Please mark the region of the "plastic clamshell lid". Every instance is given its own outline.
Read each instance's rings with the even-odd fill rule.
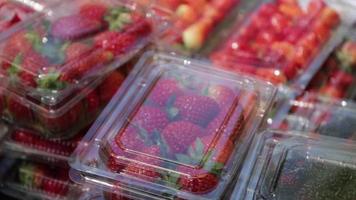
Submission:
[[[355,157],[356,143],[324,136],[311,135],[307,136],[296,132],[271,132],[265,132],[258,143],[260,149],[257,153],[256,158],[258,158],[255,166],[244,166],[248,168],[253,168],[253,172],[246,193],[245,199],[317,199],[354,199],[356,194],[354,189],[356,185],[356,162]]]
[[[155,31],[153,23],[157,18],[142,8],[131,2],[106,0],[94,3],[84,3],[87,1],[75,0],[69,2],[64,1],[44,9],[42,14],[19,27],[13,35],[0,43],[0,60],[2,81],[1,85],[10,91],[25,97],[39,106],[56,106],[64,100],[73,99],[73,92],[79,90],[85,86],[96,82],[104,75],[123,64],[130,59],[149,42]],[[90,10],[95,6],[97,11],[95,16]]]
[[[209,64],[162,54],[155,54],[149,51],[134,69],[135,73],[131,75],[125,83],[128,87],[120,89],[102,115],[87,135],[85,140],[75,152],[72,167],[79,171],[85,177],[95,176],[113,184],[117,182],[130,184],[135,188],[144,188],[156,195],[189,198],[214,199],[221,197],[230,180],[243,160],[244,154],[275,94],[275,88],[269,84],[241,76],[241,77],[211,68]],[[103,121],[102,117],[110,112],[109,116]]]

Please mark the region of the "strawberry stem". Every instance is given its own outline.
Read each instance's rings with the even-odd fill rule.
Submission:
[[[104,17],[105,21],[109,24],[109,30],[120,30],[128,24],[132,22],[132,18],[130,12],[130,10],[124,7],[119,7],[109,10],[109,14]]]

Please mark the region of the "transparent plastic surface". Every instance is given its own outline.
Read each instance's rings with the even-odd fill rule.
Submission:
[[[58,126],[54,128],[45,126],[53,123],[49,121],[65,116],[72,119],[71,121],[77,123],[77,116],[68,116],[74,110],[80,110],[78,103],[87,95],[88,89],[97,86],[108,73],[121,66],[136,55],[152,38],[161,23],[154,23],[157,18],[144,9],[130,2],[104,0],[97,3],[79,0],[58,3],[47,9],[44,13],[23,25],[12,35],[0,43],[0,73],[1,81],[0,85],[6,96],[14,96],[17,102],[8,99],[6,104],[8,111],[5,118],[17,122],[25,121],[29,124],[35,124],[39,122],[41,127],[49,132],[59,132],[72,126],[74,124]],[[10,111],[12,107],[19,108],[14,112]],[[12,104],[21,104],[16,107]]]
[[[274,129],[310,132],[323,135],[353,140],[356,140],[356,123],[356,105],[352,102],[335,100],[318,95],[314,93],[307,93],[295,100],[284,99],[287,105],[284,113],[280,112],[273,119],[272,117],[269,126]]]
[[[309,134],[309,136],[301,135],[297,132],[278,132],[270,131],[264,133],[257,143],[258,147],[255,152],[255,162],[250,166],[243,166],[251,169],[251,178],[249,178],[247,188],[242,189],[241,196],[233,196],[233,199],[299,199],[348,200],[353,200],[356,194],[354,188],[356,185],[356,178],[355,143],[339,140],[334,138]],[[237,191],[241,189],[236,187]]]
[[[308,1],[302,0],[282,1],[273,0],[269,1],[262,1],[250,14],[246,16],[242,23],[238,23],[222,44],[211,53],[210,58],[216,66],[238,73],[245,73],[255,75],[276,84],[293,84],[293,86],[303,88],[319,67],[321,63],[331,51],[332,47],[338,45],[341,35],[346,31],[338,25],[340,24],[339,13],[330,6],[321,0]],[[251,65],[251,60],[255,60],[256,65]],[[240,64],[247,60],[247,64]]]
[[[343,43],[337,48],[336,48],[313,78],[307,88],[307,91],[312,92],[319,93],[320,95],[327,96],[332,98],[345,99],[355,99],[356,95],[356,91],[355,87],[356,81],[356,35],[354,36],[350,35],[346,36]],[[354,29],[349,32],[353,33]]]
[[[7,131],[6,135],[4,139],[2,150],[7,154],[12,157],[18,158],[19,157],[25,157],[32,160],[36,160],[52,162],[67,162],[70,156],[78,145],[82,138],[87,132],[88,128],[85,128],[78,133],[77,133],[75,137],[70,139],[50,139],[42,137],[38,134],[34,133],[34,131],[14,126],[7,126]]]
[[[70,181],[68,173],[70,167],[63,165],[57,165],[49,163],[44,164],[44,163],[18,159],[18,160],[5,157],[1,162],[2,166],[2,170],[1,179],[2,183],[0,189],[4,193],[10,196],[21,199],[56,199],[63,200],[78,199],[88,188],[80,186]]]
[[[270,105],[275,93],[275,89],[272,85],[242,76],[238,76],[211,68],[205,63],[172,56],[164,54],[155,54],[149,51],[134,69],[134,73],[130,75],[97,122],[93,126],[74,154],[71,166],[78,172],[75,180],[79,182],[84,181],[106,187],[111,192],[118,186],[129,187],[131,193],[143,196],[148,199],[155,197],[165,198],[214,199],[222,197],[227,186],[232,178],[238,171],[250,142]]]
[[[70,138],[94,121],[97,116],[110,100],[121,85],[132,67],[132,65],[135,61],[133,60],[116,70],[111,72],[100,80],[94,82],[86,87],[76,91],[74,99],[71,100],[59,108],[43,108],[41,104],[36,104],[28,99],[28,96],[22,97],[6,89],[0,87],[0,111],[4,120],[16,126],[17,126],[33,130],[34,133],[42,137],[61,139]]]

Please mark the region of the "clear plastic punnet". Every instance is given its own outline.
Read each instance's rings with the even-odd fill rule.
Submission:
[[[252,153],[254,160],[243,167],[243,169],[247,169],[245,179],[240,181],[240,185],[236,185],[232,199],[278,199],[301,200],[307,199],[320,200],[353,200],[356,195],[355,186],[356,188],[356,162],[355,157],[356,143],[325,136],[306,134],[295,132],[289,132],[267,131],[254,143],[256,147]],[[241,185],[246,182],[245,188]]]
[[[114,1],[106,0],[97,2],[76,0],[57,4],[47,9],[45,13],[30,21],[20,28],[10,37],[0,43],[0,69],[1,111],[4,118],[9,121],[26,125],[38,130],[46,135],[56,137],[62,137],[62,133],[74,127],[83,128],[88,121],[82,113],[89,113],[88,117],[94,117],[95,113],[90,111],[90,104],[96,102],[85,102],[85,98],[115,69],[121,66],[138,54],[143,47],[150,42],[160,26],[156,17],[144,9],[132,3],[124,3],[127,1]]]
[[[5,194],[11,197],[28,200],[35,199],[40,199],[51,200],[55,199],[62,200],[67,200],[78,199],[90,190],[89,188],[73,183],[69,178],[69,165],[59,165],[51,163],[44,163],[23,159],[15,159],[8,157],[4,157],[1,161],[1,176],[0,174],[1,182],[0,191]]]
[[[153,198],[216,199],[223,197],[224,192],[241,165],[251,140],[269,107],[275,94],[275,88],[270,84],[257,80],[215,69],[206,63],[160,53],[148,52],[138,63],[122,88],[117,93],[76,150],[72,157],[71,166],[74,170],[73,180],[101,186],[110,192],[115,192],[117,187],[125,194],[147,199]]]
[[[337,44],[341,42],[342,35],[346,32],[346,28],[341,26],[342,22],[338,13],[331,4],[328,4],[322,0],[293,0],[289,1],[265,0],[260,3],[246,15],[242,22],[238,22],[225,39],[214,49],[210,55],[211,61],[219,67],[238,73],[245,73],[257,76],[276,84],[287,84],[295,86],[299,89],[303,89],[328,55]],[[254,61],[260,65],[240,65],[246,60],[249,62]]]

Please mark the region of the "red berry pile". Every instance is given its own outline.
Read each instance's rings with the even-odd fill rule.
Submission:
[[[108,145],[104,147],[100,152],[101,157],[111,171],[128,174],[151,182],[162,181],[169,185],[174,185],[185,191],[196,193],[207,193],[213,190],[219,182],[219,178],[235,147],[235,142],[240,136],[246,119],[252,111],[256,100],[255,94],[246,92],[242,93],[239,89],[220,83],[207,82],[196,80],[203,77],[191,78],[172,76],[164,77],[157,80],[146,96],[144,101],[130,114],[125,123],[113,139],[108,141]],[[157,168],[169,169],[177,173],[168,173]]]
[[[295,78],[306,70],[308,64],[329,38],[333,30],[339,23],[339,18],[338,13],[329,7],[321,0],[310,1],[306,9],[303,9],[296,0],[278,0],[262,4],[238,30],[232,32],[228,39],[221,48],[211,54],[212,61],[223,68],[240,73],[243,72],[256,75],[274,83],[284,83]],[[266,63],[262,66],[256,67],[251,66],[237,65],[235,61],[248,60],[256,63],[256,59]]]

